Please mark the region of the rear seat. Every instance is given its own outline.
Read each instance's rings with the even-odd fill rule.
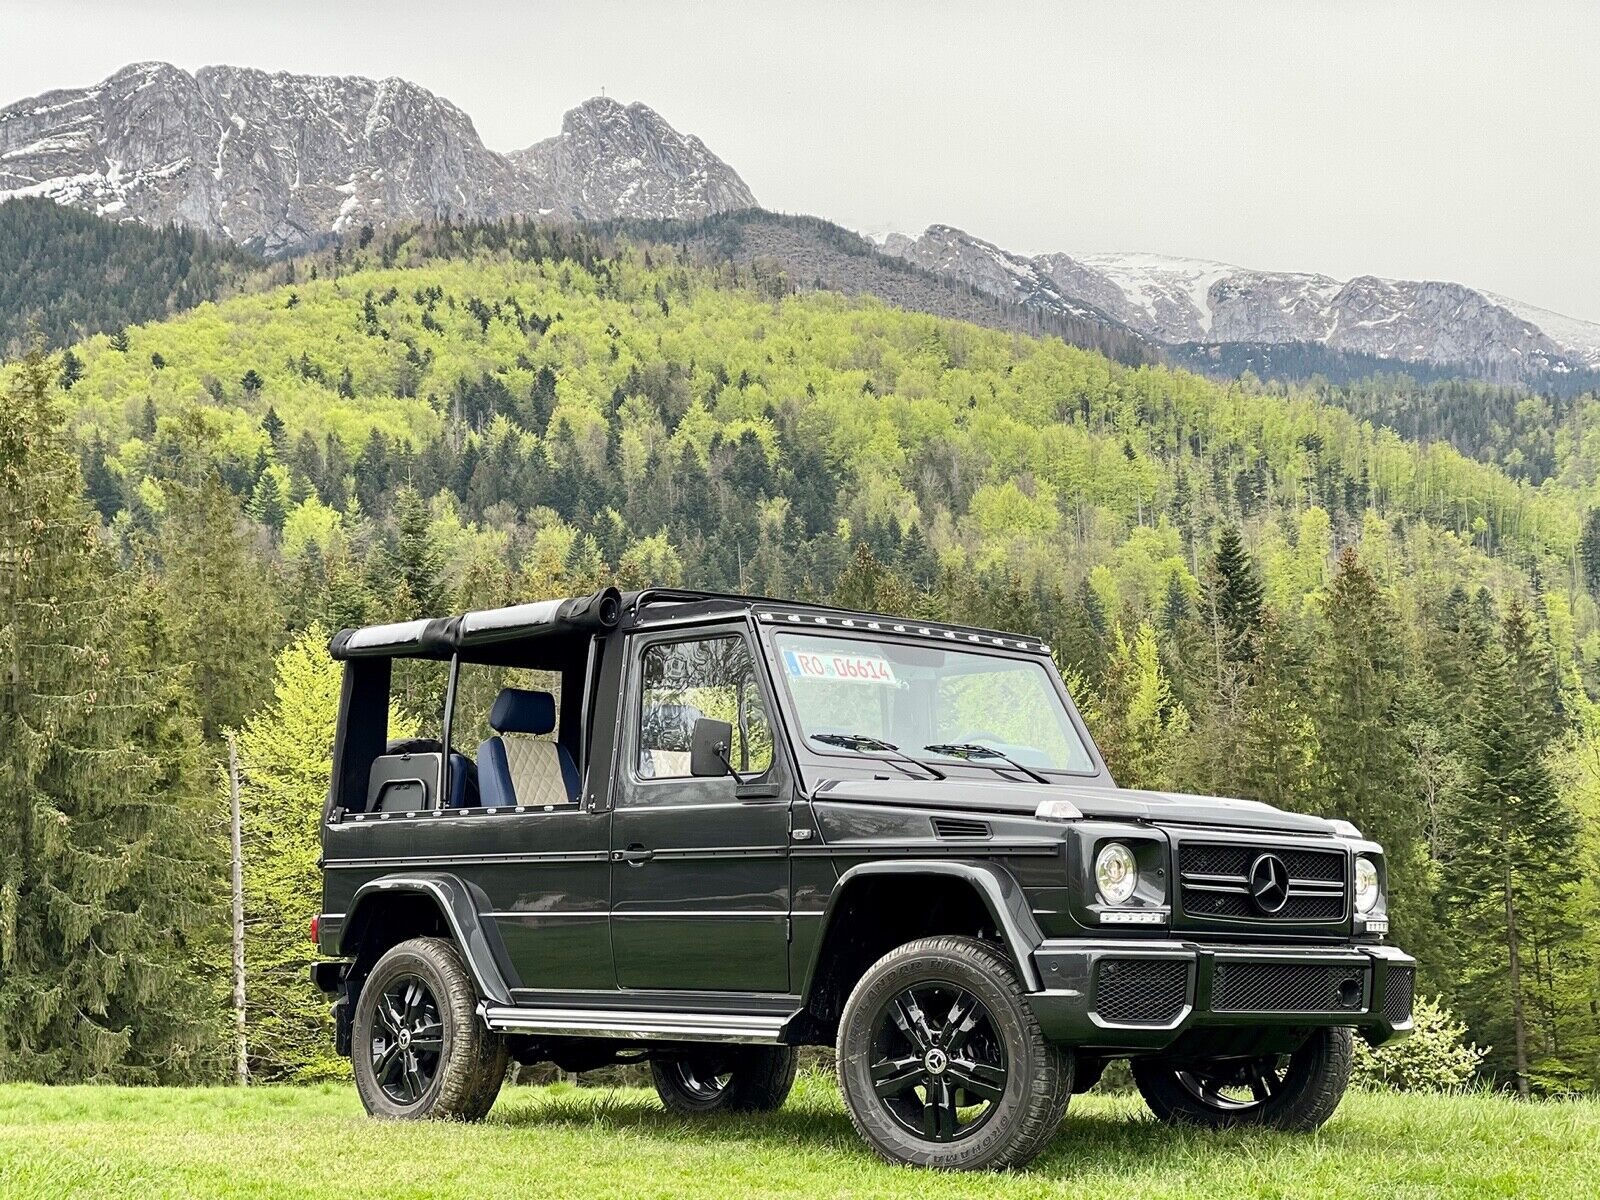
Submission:
[[[539,807],[576,803],[580,785],[577,769],[566,747],[547,737],[556,727],[556,706],[553,694],[546,692],[506,688],[499,693],[490,714],[489,724],[498,734],[480,743],[477,756],[478,778],[482,807]]]

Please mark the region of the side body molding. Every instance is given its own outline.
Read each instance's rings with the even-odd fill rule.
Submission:
[[[852,884],[865,878],[891,876],[956,878],[970,885],[982,900],[1012,955],[1024,990],[1031,992],[1042,990],[1032,954],[1044,940],[1023,889],[1012,874],[997,864],[980,860],[905,859],[861,863],[846,870],[831,891],[823,922],[823,935],[817,939],[817,950],[804,980],[808,995],[815,979],[820,956],[832,926],[836,907],[847,894]]]
[[[456,876],[447,873],[425,872],[382,876],[361,885],[356,892],[342,930],[338,953],[353,957],[367,928],[381,917],[382,897],[400,894],[422,895],[431,898],[451,930],[482,996],[489,1004],[512,1004],[510,991],[499,968],[493,946],[480,920],[467,885]]]

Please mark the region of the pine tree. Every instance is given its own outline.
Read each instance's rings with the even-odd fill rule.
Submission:
[[[397,617],[414,617],[418,615],[438,615],[444,611],[443,560],[432,538],[428,511],[417,491],[408,485],[399,489],[394,498],[395,535],[383,563],[391,609]]]
[[[247,1039],[251,1076],[261,1080],[303,1081],[345,1075],[348,1065],[334,1054],[330,1014],[326,1000],[303,984],[314,951],[304,932],[319,905],[321,877],[317,866],[321,809],[328,792],[342,671],[327,654],[327,631],[315,623],[276,657],[273,699],[246,723],[239,736],[244,863]],[[390,737],[415,736],[416,726],[395,710],[389,718]]]
[[[911,588],[893,572],[883,565],[865,542],[858,542],[851,561],[837,581],[831,602],[840,607],[858,611],[903,614],[912,612],[916,597]]]
[[[1464,834],[1446,868],[1447,886],[1463,952],[1463,1007],[1477,1036],[1494,1038],[1491,1064],[1509,1071],[1520,1094],[1530,1093],[1530,973],[1536,958],[1529,952],[1526,929],[1531,914],[1562,904],[1579,877],[1578,822],[1557,791],[1548,763],[1549,725],[1526,681],[1516,676],[1521,632],[1513,626],[1486,648],[1479,662],[1470,740],[1469,779],[1452,816]]]
[[[1189,713],[1175,695],[1161,663],[1155,633],[1149,625],[1141,623],[1130,642],[1119,625],[1114,634],[1114,646],[1105,670],[1105,684],[1099,709],[1103,717],[1095,731],[1096,739],[1117,782],[1124,787],[1147,788],[1171,787],[1175,756],[1190,727]]]
[[[84,453],[83,474],[87,498],[104,519],[109,520],[121,509],[123,500],[121,481],[107,463],[107,450],[104,435],[97,429]]]
[[[55,398],[54,369],[37,349],[20,362],[0,412],[0,759],[6,815],[0,822],[0,1079],[174,1082],[203,1078],[214,1063],[213,995],[195,967],[209,956],[220,863],[205,815],[198,727],[154,592],[135,573],[117,571],[98,542]]]
[[[1591,508],[1585,517],[1579,548],[1584,584],[1591,596],[1600,599],[1600,508]]]
[[[82,378],[84,368],[81,359],[69,349],[62,353],[60,371],[58,377],[60,387],[64,390],[70,391],[75,384]]]
[[[276,474],[272,469],[261,472],[249,505],[249,514],[260,523],[276,532],[282,532],[287,515],[283,493]]]
[[[1412,931],[1411,919],[1422,910],[1426,898],[1414,862],[1420,823],[1419,790],[1414,776],[1412,751],[1405,738],[1403,653],[1395,635],[1396,614],[1351,545],[1342,550],[1321,608],[1324,624],[1314,646],[1311,666],[1312,708],[1320,745],[1321,779],[1319,809],[1355,823],[1365,835],[1384,844],[1389,866],[1390,910],[1400,937]]]
[[[1264,591],[1261,579],[1236,527],[1228,526],[1222,530],[1211,566],[1210,609],[1217,650],[1223,660],[1238,663],[1249,663],[1255,658],[1262,624]]]
[[[261,421],[261,428],[267,435],[275,458],[281,463],[284,459],[287,447],[286,425],[273,406],[269,406]],[[259,390],[259,381],[255,390]]]
[[[166,585],[170,620],[192,666],[192,682],[208,739],[218,737],[225,728],[237,728],[265,700],[270,684],[272,658],[281,642],[285,623],[274,573],[255,547],[237,497],[225,486],[214,458],[214,447],[200,414],[191,412],[182,419],[176,433],[180,453],[175,474],[160,479],[166,510],[159,522],[155,547]]]

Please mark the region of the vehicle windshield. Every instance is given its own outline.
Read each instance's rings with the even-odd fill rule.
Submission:
[[[775,635],[777,667],[808,745],[814,752],[839,753],[844,735],[883,741],[909,756],[946,766],[952,763],[997,766],[1014,778],[1017,773],[999,760],[965,752],[983,746],[1030,768],[1085,773],[1094,771],[1093,762],[1060,697],[1050,671],[1043,662],[968,650],[890,640],[781,632]]]

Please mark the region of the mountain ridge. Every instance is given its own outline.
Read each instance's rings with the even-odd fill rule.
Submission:
[[[449,101],[400,77],[320,76],[225,66],[205,66],[191,74],[166,62],[132,63],[91,87],[53,91],[0,108],[0,200],[34,195],[115,219],[159,225],[176,222],[271,255],[305,250],[360,224],[446,216],[490,220],[517,215],[687,217],[755,203],[740,177],[697,138],[681,134],[645,105],[592,99],[566,113],[562,133],[508,157],[485,147],[468,115]]]
[[[443,218],[485,221],[524,217],[585,221],[693,221],[760,207],[748,184],[697,136],[680,132],[647,105],[596,96],[566,111],[558,134],[504,154],[485,147],[469,115],[448,100],[400,77],[308,75],[229,66],[204,66],[191,74],[166,62],[132,63],[90,87],[53,90],[0,108],[0,200],[36,196],[113,220],[188,227],[272,257],[300,253],[372,225]],[[1040,317],[1037,332],[1061,332],[1079,344],[1118,344],[1124,361],[1145,356],[1140,341],[1203,369],[1222,362],[1410,364],[1498,381],[1572,390],[1600,377],[1600,325],[1453,282],[1255,270],[1204,259],[1145,254],[1017,254],[951,225],[935,224],[915,238],[891,233],[874,250]],[[814,278],[887,286],[902,305],[913,293],[942,313],[972,306],[888,272],[834,256]],[[767,229],[761,235],[778,259],[808,270],[819,247]],[[1029,324],[1004,311],[987,317],[1009,327]]]
[[[1046,280],[1056,294],[1088,302],[1143,335],[1166,346],[1314,344],[1360,356],[1438,366],[1461,365],[1502,382],[1600,370],[1600,326],[1450,281],[1396,280],[1365,274],[1342,280],[1315,273],[1254,270],[1210,260],[1147,254],[1015,254],[956,227],[935,223],[916,238],[895,234],[883,240],[884,251],[956,276],[996,294],[1014,293],[1022,303],[1054,303],[1024,293],[1039,292]]]

